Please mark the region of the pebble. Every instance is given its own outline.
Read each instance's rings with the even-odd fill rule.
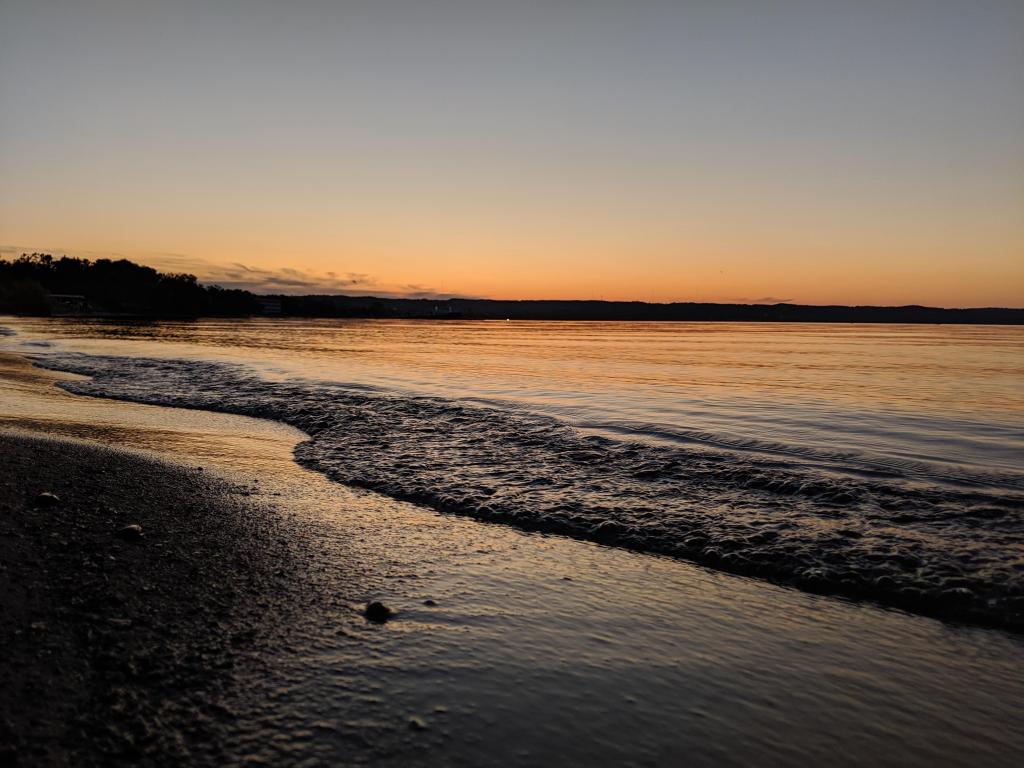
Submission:
[[[393,614],[393,610],[381,602],[377,601],[373,601],[368,603],[364,611],[364,615],[368,620],[379,623],[386,622]]]
[[[52,507],[60,503],[60,498],[54,493],[47,491],[43,491],[36,496],[35,501],[35,505],[42,507]]]
[[[144,538],[144,533],[141,525],[137,524],[131,524],[123,527],[116,531],[115,535],[122,540],[134,541]]]

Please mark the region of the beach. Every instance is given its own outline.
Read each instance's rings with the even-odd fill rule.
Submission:
[[[1024,647],[1012,633],[961,626],[767,584],[660,557],[448,515],[335,483],[294,463],[293,452],[305,437],[295,429],[257,419],[75,396],[54,386],[70,376],[34,368],[23,358],[7,356],[2,381],[5,504],[16,543],[9,594],[27,594],[11,605],[21,618],[10,631],[23,663],[4,668],[13,685],[48,691],[35,705],[15,707],[8,742],[26,764],[175,764],[267,763],[416,765],[689,764],[1009,765],[1024,754],[1024,737],[1016,714],[1024,697]],[[385,625],[366,621],[361,611],[370,600],[384,600],[396,613]],[[146,539],[122,543],[113,532],[132,521],[142,523]],[[46,510],[30,507],[39,490],[53,490],[62,503]],[[97,560],[96,579],[74,579],[83,559]],[[94,604],[108,590],[125,602]],[[58,537],[44,525],[62,516]],[[39,632],[60,664],[49,663]],[[47,441],[19,436],[44,430]],[[186,663],[153,664],[152,657]],[[78,612],[76,595],[90,607]]]
[[[7,765],[102,765],[111,763],[219,762],[216,734],[235,709],[236,679],[258,665],[261,645],[279,641],[288,616],[303,605],[295,551],[281,535],[279,519],[257,505],[238,502],[245,489],[214,478],[198,469],[165,463],[94,444],[9,433],[0,436],[0,495],[3,614],[0,631],[5,660],[0,676],[0,752]],[[141,537],[132,537],[130,525],[141,525]]]
[[[910,3],[368,3],[254,0],[155,3],[0,1],[0,767],[743,768],[1006,768],[1024,766],[1024,201],[1024,2]]]

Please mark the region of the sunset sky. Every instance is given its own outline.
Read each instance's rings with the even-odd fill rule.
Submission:
[[[0,250],[5,256],[35,250],[95,257],[117,255],[217,282],[264,291],[462,295],[492,297],[1024,306],[1024,3],[1019,0],[622,2],[240,1],[192,2],[0,0]]]

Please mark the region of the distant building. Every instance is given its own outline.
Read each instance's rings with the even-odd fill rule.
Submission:
[[[461,318],[462,314],[461,312],[452,307],[450,303],[440,305],[434,304],[431,315],[436,318],[455,319]]]
[[[257,296],[256,299],[261,309],[260,314],[263,316],[279,316],[283,314],[282,301],[281,297]]]

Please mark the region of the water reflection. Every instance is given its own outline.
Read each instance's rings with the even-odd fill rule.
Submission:
[[[1024,474],[1020,460],[1024,444],[1024,329],[1015,327],[693,323],[461,322],[334,320],[206,320],[195,322],[137,322],[23,318],[4,322],[22,334],[3,341],[7,347],[34,340],[57,340],[71,349],[89,353],[229,360],[257,367],[267,378],[309,378],[451,397],[481,399],[556,415],[585,428],[640,439],[698,442],[738,449],[843,454],[847,461],[875,466],[914,464],[937,467]]]

